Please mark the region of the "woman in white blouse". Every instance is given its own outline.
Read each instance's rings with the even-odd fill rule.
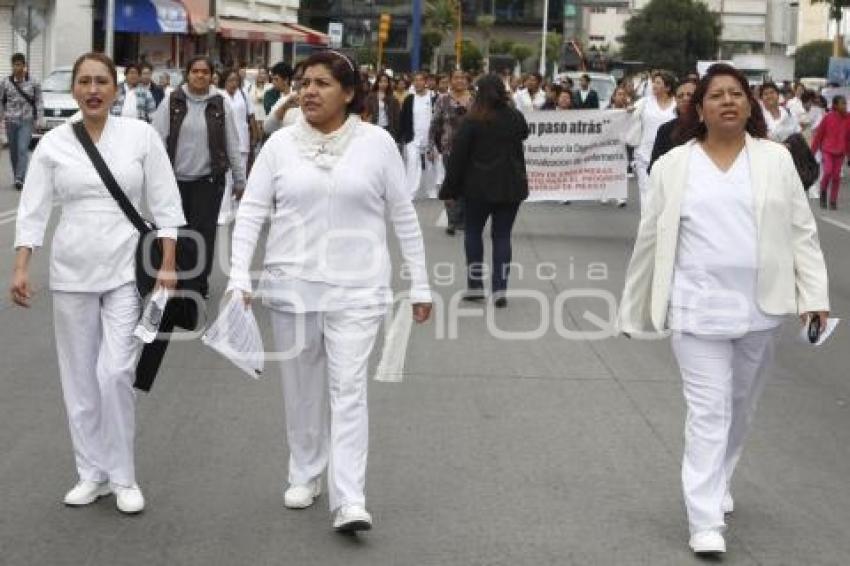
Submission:
[[[258,137],[254,122],[254,108],[251,102],[252,95],[248,94],[241,88],[242,80],[237,69],[224,70],[220,87],[226,100],[230,103],[238,136],[238,143],[242,168],[247,172],[248,162],[252,144],[255,138]],[[235,215],[235,210],[238,206],[238,201],[235,197],[233,190],[234,181],[232,171],[227,171],[225,181],[225,189],[219,214],[218,225],[229,224]]]
[[[59,370],[79,479],[63,500],[70,506],[86,505],[114,491],[119,511],[136,514],[144,509],[144,498],[135,478],[134,453],[135,418],[133,380],[139,344],[132,335],[140,316],[140,299],[135,284],[135,250],[139,235],[108,191],[68,123],[46,133],[34,153],[18,211],[15,245],[17,252],[11,293],[14,303],[29,308],[33,293],[28,267],[33,250],[41,247],[54,202],[61,207],[61,218],[51,244],[50,275]],[[155,285],[171,289],[177,284],[174,270],[177,227],[185,224],[176,182],[161,140],[146,122],[108,115],[117,92],[116,69],[109,57],[91,52],[78,58],[72,72],[73,94],[81,110],[84,126],[119,184],[137,209],[144,198],[159,232],[165,257]]]
[[[798,313],[805,321],[817,316],[824,325],[829,311],[825,262],[818,243],[816,225],[789,152],[780,145],[766,139],[766,128],[759,104],[749,90],[745,76],[729,65],[716,64],[703,76],[681,125],[689,141],[658,159],[651,173],[652,197],[641,222],[627,276],[619,316],[620,329],[628,335],[672,331],[672,347],[681,371],[687,411],[682,479],[691,537],[690,546],[697,553],[725,553],[724,515],[733,511],[730,483],[771,362],[778,327],[785,316]]]
[[[334,528],[343,532],[370,529],[372,519],[365,506],[365,479],[368,443],[367,366],[378,328],[393,297],[390,286],[391,268],[386,238],[386,216],[394,227],[409,272],[414,320],[422,323],[430,317],[431,301],[421,231],[405,182],[405,168],[393,139],[383,128],[360,121],[363,98],[355,66],[348,58],[331,50],[316,53],[305,61],[301,99],[302,118],[295,124],[276,133],[263,146],[252,171],[234,226],[230,291],[251,292],[251,261],[263,223],[271,216],[259,291],[271,314],[277,350],[281,357],[289,459],[289,486],[283,497],[287,508],[307,508],[321,492],[321,476],[326,470]]]
[[[767,126],[767,137],[772,140],[781,143],[794,134],[801,133],[801,128],[797,119],[788,108],[780,106],[779,101],[779,93],[778,88],[774,83],[766,82],[761,87],[760,93],[763,109],[764,118]]]
[[[639,142],[635,151],[635,171],[638,183],[641,211],[645,211],[650,188],[648,170],[657,133],[660,126],[676,118],[676,107],[674,93],[676,78],[671,74],[665,71],[657,71],[652,74],[651,94],[639,100],[632,109],[632,119],[639,124],[640,133]]]

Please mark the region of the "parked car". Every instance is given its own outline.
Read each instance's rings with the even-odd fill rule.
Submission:
[[[553,81],[557,82],[564,78],[570,78],[573,82],[576,89],[578,88],[579,80],[582,75],[587,74],[590,78],[590,88],[596,91],[598,95],[600,103],[600,109],[605,109],[609,106],[611,97],[617,86],[617,81],[612,75],[608,74],[595,72],[568,71],[556,74]]]
[[[78,106],[71,93],[72,66],[63,66],[52,71],[42,83],[44,114],[44,122],[43,127],[37,127],[33,135],[34,140],[38,140],[48,131],[63,124],[73,117],[79,110]],[[118,68],[118,75],[119,85],[124,79],[123,68]]]

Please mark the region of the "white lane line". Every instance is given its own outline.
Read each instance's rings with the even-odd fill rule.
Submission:
[[[7,218],[0,219],[0,225],[10,224],[16,221],[17,217],[13,215]]]
[[[5,218],[11,216],[13,216],[17,214],[17,208],[6,211],[0,212],[0,218]]]
[[[820,216],[821,220],[846,231],[850,233],[850,225],[845,223],[826,216]]]

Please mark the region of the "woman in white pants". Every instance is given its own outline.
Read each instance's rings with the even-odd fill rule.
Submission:
[[[674,93],[676,78],[670,73],[663,71],[657,71],[652,74],[651,93],[638,101],[632,108],[633,115],[632,119],[639,123],[640,133],[640,140],[635,151],[635,163],[634,168],[638,184],[641,212],[645,212],[650,188],[648,170],[657,133],[660,126],[676,118],[676,107]]]
[[[697,553],[725,553],[724,514],[733,511],[730,483],[772,359],[776,331],[784,315],[799,314],[805,321],[817,316],[824,325],[828,314],[827,273],[817,236],[816,225],[790,155],[783,146],[768,140],[762,109],[749,91],[746,77],[729,65],[717,64],[711,67],[697,88],[688,111],[680,118],[689,142],[670,151],[656,162],[651,175],[652,198],[643,216],[628,271],[620,312],[620,329],[628,335],[672,331],[672,347],[681,371],[687,410],[682,478],[691,536],[689,545]]]
[[[421,323],[429,318],[431,305],[423,243],[417,217],[406,187],[404,166],[394,141],[384,129],[360,121],[363,98],[355,66],[347,57],[333,51],[322,51],[305,60],[301,100],[302,117],[292,126],[279,131],[266,142],[254,165],[234,226],[231,280],[227,289],[249,296],[252,288],[249,268],[262,224],[271,216],[259,291],[270,310],[277,350],[282,360],[282,376],[289,450],[289,485],[283,497],[286,508],[307,508],[321,492],[321,475],[327,468],[330,511],[336,531],[369,530],[373,522],[365,506],[365,483],[368,446],[367,365],[378,329],[392,298],[385,216],[391,221],[409,269],[414,320]]]
[[[248,160],[253,142],[258,136],[255,130],[254,108],[250,98],[241,88],[242,80],[237,69],[230,69],[223,72],[222,83],[219,85],[225,98],[230,104],[234,116],[239,142],[240,160],[244,171],[248,172]],[[232,171],[227,171],[225,179],[225,189],[218,218],[218,225],[227,225],[233,220],[241,194],[234,192],[233,187],[234,183]]]
[[[33,294],[28,268],[32,251],[41,247],[54,202],[61,206],[61,218],[52,241],[50,276],[59,371],[79,479],[78,484],[65,495],[64,503],[70,506],[86,505],[111,492],[116,492],[118,509],[128,514],[143,511],[144,499],[135,477],[134,454],[135,416],[133,382],[139,343],[132,335],[140,316],[140,298],[135,285],[135,250],[139,235],[108,191],[68,123],[47,133],[36,148],[19,207],[15,243],[17,254],[11,293],[14,303],[28,308]],[[177,228],[185,224],[178,189],[163,144],[151,126],[141,121],[108,115],[116,93],[116,69],[109,57],[91,52],[78,58],[72,73],[73,94],[82,111],[82,122],[117,181],[137,209],[144,196],[158,230],[165,257],[155,285],[171,289],[176,285],[174,269]]]

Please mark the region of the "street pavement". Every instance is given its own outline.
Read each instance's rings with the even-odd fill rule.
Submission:
[[[173,345],[152,394],[138,396],[137,468],[148,506],[140,517],[120,516],[111,497],[83,509],[64,508],[60,499],[76,479],[57,373],[47,280],[47,248],[36,255],[32,272],[39,291],[29,312],[11,306],[5,292],[0,303],[0,565],[57,565],[412,565],[683,565],[704,563],[691,555],[679,480],[684,409],[678,373],[667,341],[564,339],[565,329],[595,330],[594,316],[609,320],[603,291],[618,299],[638,220],[635,186],[626,210],[593,203],[523,205],[514,233],[514,260],[526,271],[512,278],[512,288],[527,290],[529,297],[512,299],[507,309],[462,305],[463,317],[449,317],[452,295],[463,288],[462,237],[448,238],[436,225],[438,202],[417,203],[436,292],[444,304],[429,324],[413,328],[403,383],[370,383],[371,442],[367,501],[376,529],[355,538],[333,534],[324,495],[309,511],[288,511],[281,504],[287,465],[280,386],[275,365],[258,381],[245,376],[196,340]],[[729,565],[845,565],[850,563],[850,439],[850,332],[841,326],[829,344],[818,351],[794,342],[795,322],[789,319],[781,341],[774,378],[767,387],[733,487],[737,507],[727,535]],[[830,272],[832,309],[839,317],[850,311],[850,200],[844,198],[839,212],[816,212]],[[0,164],[0,283],[7,288],[13,262],[13,222],[8,219],[19,198],[8,182],[8,155],[1,153]],[[531,332],[540,326],[543,311],[553,316],[534,339],[509,338],[493,332]],[[219,269],[213,279],[212,311],[226,282]],[[256,308],[269,344],[267,316]],[[590,288],[596,295],[576,298]]]

